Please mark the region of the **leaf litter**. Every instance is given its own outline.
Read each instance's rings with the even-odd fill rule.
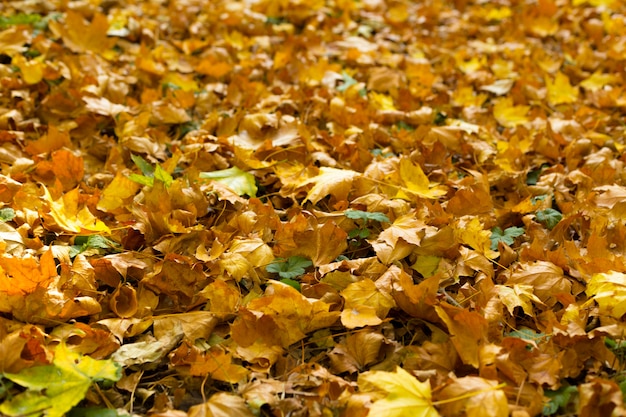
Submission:
[[[618,0],[458,1],[160,1],[121,0],[109,2],[7,2],[0,19],[0,410],[4,415],[341,416],[623,415],[626,371],[624,312],[626,260],[623,108],[626,104],[623,73],[626,9]]]

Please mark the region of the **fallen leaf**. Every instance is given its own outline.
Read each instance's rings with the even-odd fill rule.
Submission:
[[[369,415],[385,417],[400,417],[409,415],[423,417],[435,417],[440,415],[432,405],[430,382],[421,382],[398,366],[394,372],[376,371],[371,371],[360,374],[358,380],[358,384],[361,390],[366,392],[379,391],[383,393],[384,398],[376,400],[369,408]]]
[[[84,398],[93,382],[106,380],[111,381],[118,381],[121,376],[121,368],[111,360],[97,360],[70,352],[63,342],[55,349],[55,357],[52,365],[37,366],[25,369],[16,374],[5,373],[4,377],[26,388],[26,391],[0,404],[0,411],[4,414],[10,416],[37,413],[53,417],[60,417],[65,415],[70,409]]]

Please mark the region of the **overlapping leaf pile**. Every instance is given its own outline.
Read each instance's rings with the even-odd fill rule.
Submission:
[[[626,290],[626,179],[624,175],[626,10],[619,0],[465,1],[343,0],[117,1],[8,1],[0,18],[0,373],[0,413],[42,415],[85,415],[96,407],[102,415],[233,416],[391,416],[624,415]]]

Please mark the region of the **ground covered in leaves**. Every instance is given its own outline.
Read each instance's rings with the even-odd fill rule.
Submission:
[[[625,415],[626,228],[625,123],[626,7],[618,0],[407,1],[403,0],[170,0],[23,1],[3,2],[0,28],[0,415],[94,416],[446,416]]]

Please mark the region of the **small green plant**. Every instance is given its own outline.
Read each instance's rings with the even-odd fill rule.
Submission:
[[[626,398],[626,340],[616,340],[609,337],[605,337],[604,342],[605,346],[611,350],[615,356],[620,365],[620,369],[612,378],[619,386],[623,396],[625,400]]]
[[[136,155],[131,155],[131,158],[135,164],[141,171],[143,175],[133,173],[128,176],[129,179],[140,184],[152,187],[155,179],[163,182],[166,187],[169,187],[174,180],[171,175],[158,164],[154,167],[151,165],[144,159],[140,156]]]
[[[492,250],[497,250],[499,241],[505,244],[510,246],[514,243],[514,239],[524,234],[524,229],[519,227],[507,227],[504,231],[499,227],[494,227],[491,232],[492,232],[490,237]]]
[[[550,400],[544,404],[542,415],[544,416],[548,416],[556,414],[560,410],[565,412],[568,406],[576,395],[578,391],[576,386],[571,386],[565,385],[556,390],[545,390],[544,395]]]
[[[298,256],[292,256],[288,258],[275,258],[266,268],[267,272],[278,274],[281,278],[280,282],[291,286],[300,292],[300,283],[294,279],[304,274],[307,268],[314,264],[309,259]]]
[[[349,238],[353,239],[355,238],[366,239],[371,233],[370,222],[374,221],[379,222],[390,222],[389,218],[384,213],[378,212],[369,212],[358,210],[346,210],[344,214],[349,219],[357,220],[358,227],[352,230],[348,234]]]
[[[357,81],[347,73],[344,70],[342,73],[342,78],[343,84],[337,87],[337,91],[342,92],[346,91],[347,89],[353,85],[357,85]]]
[[[13,220],[16,214],[14,209],[10,208],[6,207],[8,208],[4,208],[0,209],[0,221],[5,222]]]
[[[98,254],[102,255],[111,252],[117,252],[121,249],[119,244],[101,235],[90,235],[88,236],[76,236],[74,239],[74,244],[70,248],[69,254],[72,259],[79,254],[87,251],[91,254]]]
[[[561,221],[563,216],[560,212],[556,210],[551,208],[546,209],[537,211],[535,216],[537,221],[542,224],[547,228],[551,230]]]

